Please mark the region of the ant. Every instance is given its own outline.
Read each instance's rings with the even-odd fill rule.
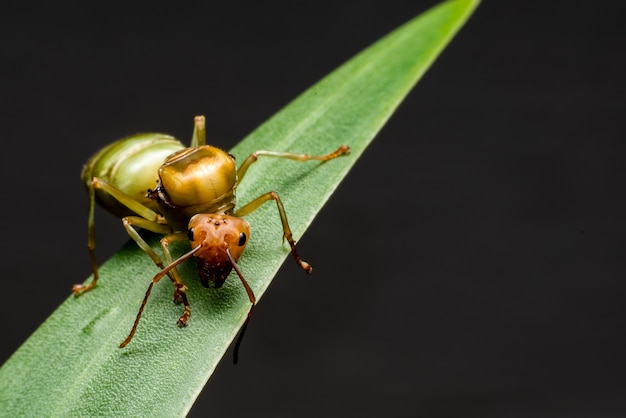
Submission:
[[[119,348],[127,346],[136,332],[141,316],[154,285],[167,275],[175,286],[174,301],[183,304],[184,310],[176,324],[186,326],[191,314],[190,306],[186,293],[188,289],[176,269],[178,265],[192,257],[196,259],[200,281],[204,287],[220,288],[233,269],[246,291],[251,305],[234,348],[234,363],[237,363],[239,347],[256,303],[255,295],[237,264],[249,240],[251,226],[241,217],[251,213],[270,200],[276,202],[283,229],[283,236],[289,244],[296,263],[307,273],[312,273],[312,267],[298,255],[285,210],[278,193],[271,190],[236,210],[236,187],[244,177],[249,167],[261,156],[284,158],[299,161],[327,161],[349,153],[347,144],[326,155],[313,155],[259,150],[249,155],[237,169],[233,155],[206,143],[205,118],[197,115],[194,121],[194,131],[189,148],[173,137],[159,133],[140,134],[121,139],[96,152],[83,167],[81,177],[89,196],[88,227],[88,247],[94,278],[87,284],[75,284],[72,292],[77,296],[94,288],[99,280],[98,265],[95,254],[96,243],[94,214],[96,201],[110,212],[122,218],[123,225],[129,235],[161,270],[151,281],[130,332]],[[144,229],[164,236],[160,241],[166,264],[162,260],[134,228]],[[192,249],[174,261],[168,248],[171,243],[189,240]]]

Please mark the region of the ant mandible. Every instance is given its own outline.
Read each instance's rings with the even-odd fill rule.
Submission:
[[[122,349],[132,340],[153,286],[167,274],[175,286],[174,301],[184,304],[184,310],[176,324],[186,326],[191,313],[186,286],[175,267],[192,257],[196,258],[200,280],[203,286],[220,288],[233,268],[246,291],[251,305],[234,349],[234,362],[237,363],[238,349],[255,306],[256,298],[238,266],[237,262],[244,250],[250,237],[250,225],[240,217],[250,214],[270,199],[276,202],[283,229],[283,236],[290,245],[292,255],[299,266],[309,274],[313,267],[298,256],[284,207],[278,194],[274,190],[262,195],[236,210],[235,190],[250,166],[261,156],[284,158],[299,161],[327,161],[349,153],[347,144],[330,153],[322,156],[270,151],[253,152],[237,169],[233,156],[218,148],[206,144],[205,121],[204,116],[196,116],[191,146],[187,147],[173,137],[162,134],[141,134],[121,139],[96,152],[83,167],[81,178],[88,191],[89,199],[88,224],[88,247],[94,278],[87,284],[73,285],[73,293],[77,296],[94,288],[100,278],[95,253],[96,242],[94,213],[96,201],[109,211],[122,218],[123,225],[129,235],[161,270],[150,282],[129,335],[120,345]],[[164,235],[160,242],[167,266],[137,231],[135,227]],[[169,250],[170,243],[187,240],[191,243],[191,250],[174,261]]]

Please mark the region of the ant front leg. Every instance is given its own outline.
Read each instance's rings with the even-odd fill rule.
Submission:
[[[176,268],[172,268],[168,274],[175,287],[174,296],[174,303],[183,303],[184,307],[184,314],[178,319],[177,324],[180,326],[186,326],[190,316],[190,306],[186,294],[187,288]],[[169,245],[174,242],[188,241],[187,232],[179,232],[177,233],[171,234],[164,237],[160,240],[161,246],[167,262],[168,266],[174,264],[169,249]]]
[[[168,234],[172,232],[170,227],[167,225],[161,224],[136,216],[130,216],[122,218],[123,225],[129,235],[136,243],[153,261],[159,269],[163,269],[165,266],[161,259],[141,236],[134,227],[135,226],[153,232],[160,234]]]
[[[270,200],[274,200],[277,205],[283,229],[283,236],[288,242],[291,248],[291,253],[300,267],[308,273],[311,273],[313,269],[309,263],[301,259],[296,250],[295,242],[293,239],[292,232],[289,226],[285,209],[279,196],[275,191],[272,191],[264,194],[252,201],[236,211],[235,216],[240,217],[244,216],[256,210],[264,203]]]

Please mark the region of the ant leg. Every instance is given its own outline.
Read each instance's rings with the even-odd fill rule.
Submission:
[[[122,204],[145,219],[151,221],[156,224],[165,224],[165,220],[157,213],[132,198],[102,179],[94,177],[89,185],[88,192],[89,201],[88,208],[88,241],[87,245],[93,273],[93,279],[88,285],[78,284],[74,285],[72,289],[75,296],[90,290],[95,286],[99,278],[99,269],[95,252],[96,244],[95,221],[95,193],[96,189],[102,190],[114,198]],[[171,231],[168,227],[167,232]]]
[[[171,233],[171,229],[168,225],[164,225],[135,216],[129,216],[122,218],[123,225],[129,235],[146,254],[151,257],[156,266],[162,270],[165,266],[162,260],[139,234],[133,226],[134,226],[160,234],[167,234]]]
[[[246,158],[237,171],[238,180],[240,183],[251,164],[257,161],[259,156],[265,156],[283,158],[299,161],[307,161],[311,160],[326,161],[336,158],[340,156],[349,154],[350,150],[349,146],[343,145],[336,150],[328,154],[324,155],[295,154],[293,153],[258,150]]]
[[[162,224],[166,223],[163,217],[148,207],[121,191],[104,180],[97,177],[92,178],[92,187],[95,189],[101,189],[136,214],[145,219],[157,223]]]
[[[171,228],[167,225],[160,224],[137,217],[125,217],[123,220],[124,226],[133,240],[137,243],[140,248],[150,256],[158,268],[165,271],[175,287],[174,296],[174,302],[184,304],[184,314],[180,316],[177,322],[178,326],[186,326],[187,322],[190,317],[190,305],[186,295],[187,287],[183,281],[175,267],[180,261],[173,262],[168,246],[173,242],[182,241],[187,239],[187,232],[171,233]],[[154,232],[165,235],[160,241],[163,252],[164,252],[168,267],[166,268],[162,260],[145,241],[133,227],[133,225]]]
[[[194,148],[195,147],[206,145],[205,116],[196,116],[194,119],[194,129],[191,142],[190,147]]]
[[[312,266],[308,263],[300,258],[296,250],[295,242],[293,239],[292,232],[289,226],[285,209],[279,196],[275,191],[272,191],[264,194],[252,201],[236,211],[235,216],[240,217],[244,216],[256,210],[264,203],[270,200],[274,200],[276,202],[283,229],[283,238],[287,240],[291,248],[291,253],[300,267],[308,273],[312,273]]]
[[[99,269],[95,252],[96,243],[95,228],[95,189],[92,182],[89,186],[88,191],[89,202],[88,207],[88,240],[87,245],[91,264],[93,273],[93,279],[88,285],[75,284],[72,289],[75,296],[77,296],[83,292],[90,290],[95,286],[99,278]]]
[[[146,304],[149,297],[154,284],[158,283],[162,278],[178,265],[190,258],[201,248],[201,246],[197,246],[187,253],[183,255],[156,274],[152,280],[146,292],[143,300],[138,312],[131,330],[126,339],[120,344],[119,348],[124,348],[132,339],[135,333]]]
[[[177,324],[180,326],[186,326],[187,322],[190,317],[190,306],[186,294],[187,288],[176,268],[172,268],[168,274],[175,287],[174,294],[174,303],[184,303],[184,314],[178,319]],[[178,233],[170,234],[164,237],[160,240],[161,246],[168,265],[172,265],[173,261],[169,249],[169,244],[175,242],[186,241],[188,240],[186,232],[180,232]]]

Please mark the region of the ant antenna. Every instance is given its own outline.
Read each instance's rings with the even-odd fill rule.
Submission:
[[[232,256],[229,248],[226,248],[226,253],[234,269],[241,281],[246,291],[250,301],[251,305],[244,323],[240,330],[234,349],[233,360],[233,364],[238,364],[238,352],[244,335],[255,306],[256,300],[255,296],[251,288],[245,279],[236,262]]]
[[[140,319],[154,284],[158,283],[166,274],[177,266],[191,257],[201,248],[200,244],[167,266],[154,276],[147,290],[139,310],[132,328],[128,336],[119,346],[119,348],[124,348],[132,339],[136,331]],[[181,292],[181,295],[186,305],[188,304],[185,294]]]

